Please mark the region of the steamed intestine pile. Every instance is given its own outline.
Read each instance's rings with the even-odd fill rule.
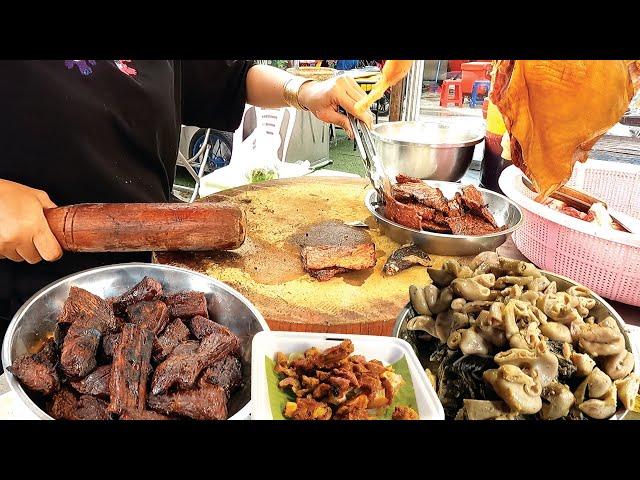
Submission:
[[[481,253],[469,266],[463,266],[454,260],[448,260],[441,269],[427,269],[433,282],[425,287],[410,286],[410,301],[417,314],[407,322],[408,335],[422,354],[426,351],[437,368],[437,391],[448,418],[483,419],[537,418],[542,419],[606,419],[615,414],[619,403],[628,409],[633,405],[640,383],[640,376],[634,373],[634,356],[627,349],[624,335],[613,317],[595,318],[596,301],[586,287],[574,286],[562,292],[532,264],[501,257],[492,252]]]

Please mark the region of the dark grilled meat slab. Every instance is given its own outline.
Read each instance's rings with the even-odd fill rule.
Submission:
[[[393,275],[415,265],[430,266],[432,263],[429,256],[414,244],[410,244],[401,247],[393,252],[388,258],[383,268],[383,272],[388,275]]]
[[[82,379],[78,380],[73,380],[69,383],[76,391],[82,394],[90,395],[108,399],[110,394],[109,387],[111,365],[104,365],[99,367]]]
[[[151,371],[150,361],[154,336],[152,332],[130,323],[124,325],[114,356],[109,387],[111,403],[109,405],[109,412],[120,414],[125,410],[144,410],[146,401],[148,377]]]
[[[108,359],[112,359],[115,352],[116,347],[122,333],[114,333],[112,334],[107,334],[102,337],[102,354]]]
[[[52,417],[59,420],[110,420],[111,418],[107,410],[107,402],[89,395],[83,395],[79,398],[68,388],[65,387],[54,394],[47,407],[47,413]]]
[[[242,385],[242,366],[240,360],[233,355],[229,355],[211,366],[206,368],[202,373],[201,380],[210,384],[221,386],[224,390],[228,399],[235,390]]]
[[[338,221],[326,221],[311,227],[300,241],[302,265],[305,271],[319,280],[327,280],[339,273],[355,270],[362,270],[374,267],[376,262],[375,253],[375,245],[367,232],[360,228],[350,226]]]
[[[238,348],[238,339],[234,336],[220,335],[215,333],[204,338],[198,347],[194,347],[192,342],[186,342],[176,347],[166,360],[159,364],[154,373],[151,385],[152,393],[156,395],[163,394],[175,385],[180,389],[186,389],[191,388],[204,368],[212,365],[234,351]]]
[[[107,409],[107,404],[105,401],[90,395],[82,395],[78,401],[75,409],[70,420],[110,420],[111,417]]]
[[[464,214],[458,217],[449,217],[447,220],[453,234],[460,235],[471,235],[475,236],[498,232],[500,229],[497,229],[483,218],[470,214]]]
[[[71,377],[84,377],[96,367],[96,355],[102,335],[117,330],[117,324],[110,304],[104,300],[80,288],[72,286],[62,312],[59,318],[59,322],[72,323],[64,339],[60,362],[64,372]]]
[[[54,340],[51,338],[46,341],[38,352],[32,355],[25,355],[17,359],[12,365],[7,367],[10,372],[17,377],[20,382],[30,390],[41,393],[44,395],[50,395],[54,392],[59,389],[60,381],[56,368],[57,357],[57,349]]]
[[[497,225],[493,216],[486,206],[486,203],[482,194],[474,185],[467,185],[462,188],[462,193],[460,199],[463,205],[473,212],[475,214],[483,218],[495,228],[497,228]]]
[[[194,316],[189,322],[189,328],[191,332],[196,338],[200,340],[207,336],[211,335],[213,332],[222,335],[235,335],[226,327],[210,319],[200,316]]]
[[[121,314],[125,312],[128,306],[143,301],[149,301],[154,300],[163,294],[162,285],[153,278],[145,276],[141,281],[129,290],[118,297],[113,303],[115,311]]]
[[[181,318],[186,319],[198,315],[208,318],[207,304],[205,295],[200,292],[183,292],[167,296],[165,300],[169,310],[171,318]]]
[[[139,325],[143,328],[150,330],[157,335],[167,324],[169,320],[169,311],[165,303],[157,300],[155,301],[142,301],[128,306],[126,310],[130,322]]]
[[[415,183],[411,182],[407,183],[397,184],[392,186],[392,196],[399,200],[408,199],[413,200],[425,206],[429,207],[446,214],[449,214],[449,208],[448,201],[440,189],[432,187],[423,182]]]
[[[167,326],[162,334],[154,338],[153,353],[153,357],[154,361],[159,362],[163,360],[172,352],[175,347],[189,338],[190,333],[188,328],[180,319],[176,319]]]
[[[166,415],[177,415],[191,418],[197,420],[225,420],[227,417],[227,397],[224,389],[217,385],[211,385],[203,384],[197,388],[185,391],[180,391],[167,395],[151,395],[148,400],[148,403],[151,408]]]
[[[56,364],[57,348],[54,340],[50,337],[44,344],[38,353],[31,355],[24,355],[16,360],[14,363],[6,368],[13,374],[14,374],[21,383],[30,390],[46,395],[50,395],[60,388],[60,379],[56,370]]]
[[[126,410],[119,418],[119,420],[132,420],[145,421],[172,420],[171,418],[151,410]]]

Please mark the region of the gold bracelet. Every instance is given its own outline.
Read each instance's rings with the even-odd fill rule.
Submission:
[[[301,110],[309,110],[300,104],[299,99],[299,92],[302,85],[308,82],[313,81],[313,79],[306,78],[295,76],[285,82],[283,95],[285,103],[291,107]]]

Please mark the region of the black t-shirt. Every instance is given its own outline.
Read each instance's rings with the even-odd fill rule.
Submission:
[[[93,202],[170,202],[181,123],[232,131],[238,128],[246,99],[246,75],[252,63],[247,61],[58,60],[54,61],[0,61],[0,126],[0,177],[46,191],[57,205]],[[0,317],[9,315],[32,294],[45,285],[65,275],[96,266],[127,261],[149,261],[149,254],[67,254],[59,262],[31,265],[0,260]]]

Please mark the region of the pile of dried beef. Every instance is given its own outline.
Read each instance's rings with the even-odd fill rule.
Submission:
[[[389,220],[409,228],[434,232],[476,236],[497,232],[505,229],[498,226],[493,216],[487,207],[481,192],[472,185],[462,186],[462,192],[456,192],[454,199],[447,199],[439,188],[435,188],[418,179],[402,175],[396,177],[397,184],[392,186],[391,197],[385,195],[385,215]]]
[[[164,293],[162,285],[151,277],[145,277],[140,283],[118,297],[105,300],[79,287],[72,287],[60,314],[54,338],[47,339],[37,353],[19,358],[8,368],[52,418],[70,420],[105,420],[117,418],[131,420],[160,420],[176,418],[188,418],[202,420],[222,420],[227,418],[227,404],[231,394],[242,385],[241,347],[238,337],[225,327],[209,318],[205,295],[200,292]]]

